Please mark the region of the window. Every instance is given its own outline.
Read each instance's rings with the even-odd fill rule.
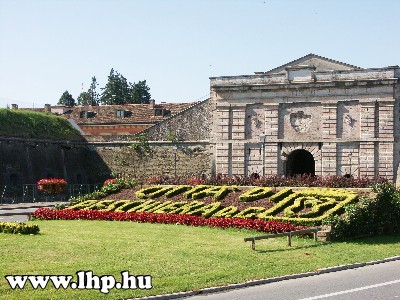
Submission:
[[[154,115],[157,116],[165,116],[170,114],[170,110],[169,110],[162,108],[157,108],[156,110],[155,108]]]
[[[129,117],[132,115],[132,112],[128,110],[117,110],[116,113],[116,117],[120,118]]]
[[[91,118],[95,117],[97,113],[90,111],[81,111],[80,114],[80,118]]]

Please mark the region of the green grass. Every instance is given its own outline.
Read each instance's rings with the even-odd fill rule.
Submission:
[[[255,232],[226,229],[173,225],[119,222],[93,221],[33,221],[41,228],[41,234],[34,236],[0,234],[0,299],[117,299],[192,290],[263,278],[310,271],[325,267],[374,260],[399,255],[400,235],[384,236],[339,243],[327,243],[315,242],[311,239],[294,238],[291,247],[287,247],[285,238],[258,241],[256,251],[251,250],[250,244],[244,242],[242,238],[260,234]],[[55,290],[54,288],[33,290],[31,287],[23,290],[11,290],[4,275],[43,274],[75,275],[79,270],[92,270],[97,275],[114,274],[119,280],[120,272],[126,270],[135,275],[153,275],[153,289],[149,291],[127,290],[111,290],[109,294],[105,295],[96,290],[79,291],[70,289]]]
[[[42,113],[31,111],[25,111],[21,110],[17,111],[6,109],[0,109],[0,136],[47,138],[55,138],[59,139],[68,138],[76,138],[80,136],[80,133],[70,125],[68,121],[64,118],[47,113]]]

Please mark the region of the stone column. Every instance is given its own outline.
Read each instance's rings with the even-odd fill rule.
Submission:
[[[215,163],[216,167],[216,173],[227,174],[229,173],[230,165],[229,149],[229,145],[228,141],[230,140],[232,132],[231,131],[231,110],[229,106],[227,107],[218,107],[217,117],[216,122],[216,133],[215,137],[216,145],[216,159]]]
[[[332,103],[328,102],[326,103],[322,103],[322,137],[324,140],[329,139],[327,140],[332,140],[336,139],[337,131],[337,104],[336,102]]]
[[[269,140],[273,140],[278,138],[278,134],[279,114],[279,104],[274,104],[270,105],[266,105],[265,108],[265,132],[267,136],[267,141]]]
[[[378,136],[376,137],[383,138],[392,138],[394,135],[394,102],[390,101],[382,101],[378,102],[378,113],[379,117],[378,122],[379,129],[378,130]]]
[[[359,163],[360,177],[372,177],[376,175],[377,175],[375,169],[375,147],[374,142],[360,142],[359,155]]]
[[[266,104],[265,107],[265,132],[267,136],[267,142],[265,146],[265,173],[268,177],[268,175],[278,175],[279,173],[278,166],[278,162],[280,154],[280,150],[276,141],[278,139],[279,123],[279,104]]]
[[[322,175],[325,176],[333,176],[337,175],[337,170],[336,172],[337,166],[337,150],[336,143],[324,143],[322,149]]]
[[[244,140],[245,138],[245,120],[246,114],[245,107],[233,107],[231,113],[231,139],[234,140]]]
[[[232,146],[232,175],[238,175],[242,176],[245,175],[245,144],[243,143],[233,143]]]
[[[379,142],[378,147],[379,158],[378,163],[378,175],[386,178],[391,181],[393,181],[394,174],[393,165],[393,159],[394,147],[393,142]]]
[[[265,146],[265,174],[266,176],[271,175],[277,175],[278,173],[278,151],[279,151],[277,143],[266,143]]]
[[[377,129],[376,126],[377,117],[378,117],[376,110],[376,103],[375,101],[371,101],[369,102],[361,102],[360,113],[360,137],[362,140],[375,138]]]

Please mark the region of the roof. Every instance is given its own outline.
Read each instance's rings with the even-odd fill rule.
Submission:
[[[316,67],[316,71],[340,70],[362,69],[360,67],[342,62],[331,59],[311,53],[307,55],[280,66],[272,69],[266,72],[254,72],[257,74],[268,74],[279,73],[285,71],[285,68],[300,65],[313,65]]]
[[[60,115],[68,119],[73,119],[78,124],[152,124],[157,123],[174,115],[188,108],[197,104],[197,102],[193,102],[191,103],[166,103],[156,104],[153,106],[149,104],[136,104],[114,105],[84,106],[76,106],[68,108],[64,108],[64,113]],[[117,117],[117,111],[126,111],[125,117]],[[45,108],[35,108],[34,111],[44,112]],[[90,112],[88,117],[85,116],[84,112]]]

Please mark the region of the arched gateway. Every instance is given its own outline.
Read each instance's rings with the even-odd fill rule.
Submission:
[[[313,155],[309,151],[302,149],[298,149],[290,153],[287,159],[286,166],[286,176],[292,176],[306,174],[315,175],[315,161]]]

